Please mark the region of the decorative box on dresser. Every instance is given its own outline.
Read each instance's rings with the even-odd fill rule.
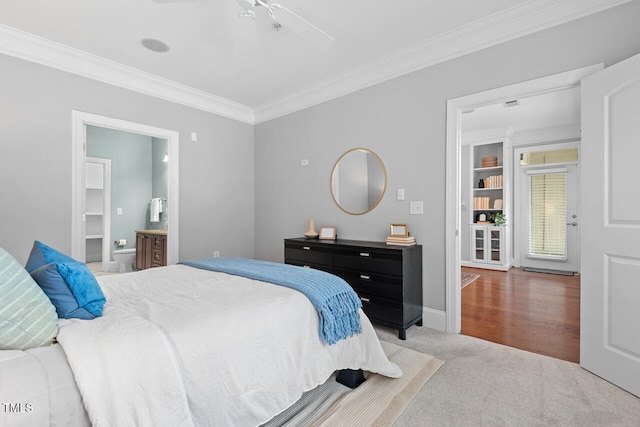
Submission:
[[[422,326],[422,245],[406,246],[389,245],[383,242],[376,242],[349,240],[318,240],[303,238],[284,239],[285,253],[285,263],[319,269],[337,275],[349,283],[357,293],[362,302],[364,311],[371,321],[398,330],[399,339],[406,339],[406,330],[412,325]]]
[[[136,268],[139,270],[167,265],[167,232],[164,230],[136,230]]]

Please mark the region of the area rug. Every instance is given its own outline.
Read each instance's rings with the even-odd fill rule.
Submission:
[[[480,277],[480,275],[476,274],[465,273],[461,273],[461,288],[463,288],[471,283]]]
[[[342,426],[346,427],[367,426],[386,427],[391,426],[425,384],[444,362],[432,356],[390,343],[381,341],[383,347],[388,357],[403,370],[403,377],[394,379],[375,374],[365,373],[367,380],[357,388],[352,390],[336,382],[333,376],[327,382],[304,394],[299,401],[263,426],[273,427],[277,426],[334,427]]]

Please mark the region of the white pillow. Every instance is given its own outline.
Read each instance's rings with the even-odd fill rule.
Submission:
[[[55,308],[47,296],[27,272],[8,252],[0,247],[0,350],[22,350],[52,344],[58,332],[57,323],[57,314]]]

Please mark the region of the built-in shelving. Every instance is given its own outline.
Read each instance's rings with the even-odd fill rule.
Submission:
[[[470,255],[468,263],[463,261],[463,265],[494,269],[507,270],[510,266],[508,259],[508,226],[496,226],[493,222],[493,215],[497,213],[506,214],[508,198],[505,169],[503,162],[504,157],[504,144],[501,140],[471,144],[469,163],[471,172],[470,177],[471,181],[469,199],[470,203],[469,216],[469,233]],[[491,163],[494,158],[496,163]]]
[[[102,260],[102,252],[104,233],[104,186],[104,165],[100,163],[92,162],[88,160],[86,163],[86,171],[85,200],[86,204],[85,211],[85,252],[86,262],[94,262]]]

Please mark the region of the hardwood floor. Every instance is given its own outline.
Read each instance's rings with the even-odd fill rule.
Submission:
[[[524,272],[520,269],[513,268],[508,272],[462,267],[462,273],[480,274],[479,278],[462,289],[462,334],[573,362],[579,362],[580,314],[580,275],[564,276],[541,273]]]

